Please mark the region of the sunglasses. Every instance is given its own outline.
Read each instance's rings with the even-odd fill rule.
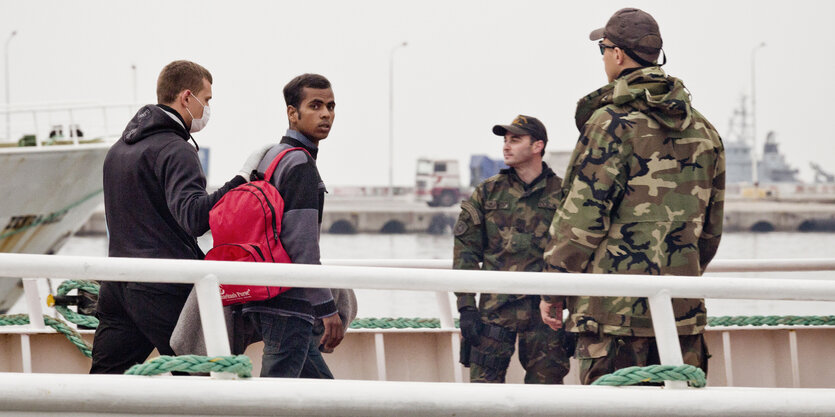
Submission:
[[[605,49],[614,49],[618,46],[612,45],[605,45],[601,40],[598,44],[601,55],[603,55],[605,51]]]

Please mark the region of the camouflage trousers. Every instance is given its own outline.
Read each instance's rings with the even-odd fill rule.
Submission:
[[[471,354],[474,358],[480,356],[492,363],[492,367],[486,367],[473,361],[470,365],[470,381],[485,383],[504,383],[510,359],[515,350],[516,340],[518,339],[519,353],[518,358],[526,372],[524,380],[525,384],[563,384],[563,377],[569,372],[569,357],[571,353],[567,353],[563,347],[566,334],[562,331],[556,332],[542,322],[539,311],[539,296],[529,296],[490,311],[481,311],[482,321],[516,332],[516,339],[501,341],[482,336],[480,346],[472,347]]]
[[[632,366],[646,366],[660,364],[656,341],[654,337],[617,336],[605,334],[601,336],[595,335],[580,335],[577,341],[577,348],[576,353],[580,366],[580,380],[582,384],[588,385],[604,375],[612,373],[616,370]],[[707,375],[707,361],[710,356],[705,343],[703,334],[679,336],[684,363],[701,368]]]

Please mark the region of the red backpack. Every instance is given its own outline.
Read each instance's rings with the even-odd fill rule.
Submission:
[[[307,151],[299,147],[284,150],[276,156],[265,173],[265,179],[244,184],[229,191],[212,208],[209,215],[209,222],[214,242],[213,247],[206,255],[205,260],[257,262],[291,263],[290,258],[279,239],[284,208],[284,200],[270,180],[279,162],[289,151],[300,150]],[[269,299],[291,288],[281,287],[238,285],[220,285],[221,300],[224,306],[228,305]]]

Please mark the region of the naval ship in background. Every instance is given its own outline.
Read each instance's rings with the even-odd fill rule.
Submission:
[[[5,121],[5,132],[0,132],[8,139],[0,140],[0,204],[0,252],[34,254],[55,254],[103,203],[101,171],[106,154],[121,129],[121,122],[138,107],[134,105],[60,105],[18,106],[0,109],[0,121]],[[12,307],[24,290],[19,280],[0,280],[0,315]],[[119,122],[108,125],[108,118]]]
[[[749,120],[750,116],[745,105],[747,99],[743,95],[740,106],[735,110],[727,130],[723,135],[726,157],[726,199],[743,198],[757,198],[786,199],[812,201],[835,201],[835,175],[828,172],[814,162],[809,163],[815,174],[814,183],[805,183],[798,178],[799,170],[788,163],[785,157],[780,151],[776,132],[769,131],[762,146],[762,156],[758,158],[752,151],[754,149],[753,130]],[[756,170],[757,174],[755,179],[753,161],[757,158]]]

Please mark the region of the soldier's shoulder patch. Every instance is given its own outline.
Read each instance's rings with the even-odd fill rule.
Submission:
[[[482,220],[478,210],[474,207],[472,203],[468,201],[464,201],[461,203],[461,207],[464,212],[468,213],[474,225],[480,225]]]
[[[453,230],[454,235],[457,236],[463,235],[467,230],[468,228],[467,223],[459,219],[456,223]]]

